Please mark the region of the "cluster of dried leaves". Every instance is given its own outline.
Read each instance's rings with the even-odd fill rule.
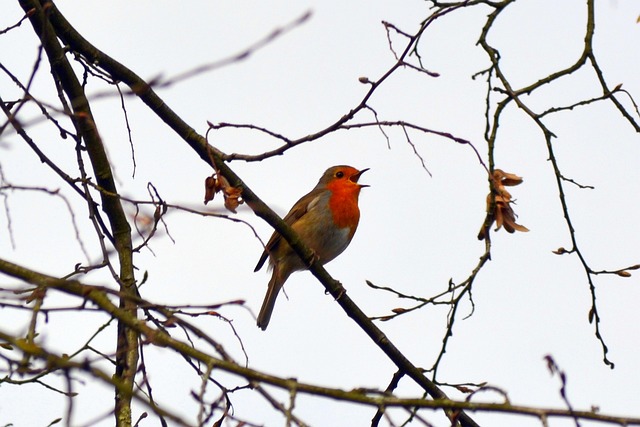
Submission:
[[[493,193],[489,193],[487,197],[487,219],[483,225],[478,235],[478,240],[484,240],[489,227],[495,222],[496,226],[496,231],[503,227],[507,232],[512,233],[515,231],[528,232],[528,228],[516,223],[515,219],[517,216],[512,208],[512,196],[504,187],[520,185],[523,181],[522,177],[506,172],[500,169],[495,169],[492,174],[492,179],[493,183],[492,188]],[[492,205],[492,196],[494,196],[495,203]]]
[[[242,188],[235,187],[231,186],[227,179],[219,173],[217,172],[205,179],[205,195],[204,202],[205,204],[214,199],[215,193],[222,192],[224,199],[224,204],[226,209],[237,214],[236,210],[238,206],[244,202],[241,196],[242,192]]]

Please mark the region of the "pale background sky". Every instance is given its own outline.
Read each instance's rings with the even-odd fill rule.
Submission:
[[[236,53],[310,10],[312,19],[241,62],[159,90],[166,103],[203,135],[209,122],[253,123],[294,138],[321,130],[357,105],[367,89],[357,78],[378,79],[393,63],[382,19],[412,34],[429,12],[424,1],[182,2],[57,1],[62,13],[88,40],[147,79],[165,78]],[[558,379],[551,377],[542,358],[550,353],[568,376],[568,397],[577,410],[598,406],[603,413],[640,416],[639,274],[626,278],[596,276],[601,329],[616,367],[613,371],[603,364],[601,347],[587,318],[591,302],[586,276],[574,255],[552,255],[554,248],[571,246],[544,140],[534,124],[512,105],[503,116],[496,151],[496,166],[524,177],[524,183],[513,189],[519,221],[532,231],[525,234],[493,233],[492,258],[474,284],[475,313],[464,321],[460,313],[438,376],[444,382],[486,382],[507,391],[513,404],[562,408]],[[408,303],[366,287],[365,280],[426,298],[445,289],[450,278],[457,283],[468,277],[485,247],[475,239],[484,216],[487,176],[471,148],[443,138],[410,134],[433,177],[425,173],[400,129],[387,129],[391,149],[378,129],[340,131],[261,163],[232,162],[231,166],[260,197],[282,215],[315,184],[326,167],[341,163],[369,169],[361,181],[372,186],[361,193],[361,224],[349,249],[326,267],[367,314],[376,316]],[[601,103],[550,117],[546,122],[558,137],[553,144],[564,176],[596,188],[590,192],[566,184],[567,198],[581,248],[594,270],[615,269],[639,263],[638,136],[610,103]],[[306,271],[292,276],[285,287],[290,300],[280,297],[268,331],[260,332],[249,312],[232,306],[220,311],[234,323],[253,368],[306,382],[345,388],[386,386],[396,369]],[[404,120],[471,140],[486,160],[484,129],[485,84],[471,75],[489,66],[485,53],[475,45],[489,8],[478,7],[442,18],[426,32],[420,50],[426,67],[442,76],[435,78],[401,69],[384,84],[369,102],[383,120]],[[150,277],[141,294],[154,302],[201,304],[241,299],[257,314],[269,275],[252,271],[262,249],[249,227],[222,220],[174,213],[165,217],[175,244],[165,237],[155,239],[135,264]],[[147,182],[152,182],[166,201],[203,209],[203,179],[212,172],[182,141],[135,99],[126,100],[138,164],[135,179],[122,111],[116,98],[105,97],[92,105],[124,195],[145,199]],[[587,2],[522,0],[509,7],[495,27],[490,40],[501,52],[504,68],[516,88],[573,63],[581,53]],[[64,201],[37,194],[15,192],[8,197],[15,249],[5,231],[0,238],[0,256],[51,275],[64,275],[86,259],[76,241]],[[640,2],[598,1],[595,50],[610,87],[619,84],[639,98]],[[430,367],[440,348],[447,310],[430,307],[379,326],[417,366]],[[198,410],[188,392],[200,386],[191,369],[166,349],[147,349],[146,360],[156,399],[194,418]],[[43,426],[64,413],[65,399],[37,386],[15,387],[0,383],[0,425]],[[0,141],[0,166],[9,183],[62,188],[77,207],[76,218],[81,231],[91,232],[82,206],[14,134],[5,134]],[[369,426],[374,409],[300,397],[296,414],[312,426]],[[63,314],[40,324],[41,340],[64,352],[74,352],[104,320],[92,314]],[[526,99],[538,110],[600,95],[594,74],[586,68]],[[36,59],[36,40],[27,22],[20,28],[0,37],[0,61],[24,80]],[[89,380],[79,385],[73,425],[84,425],[112,408],[112,393]],[[258,153],[277,147],[276,142],[254,132],[227,130],[212,134],[212,144],[227,152]],[[285,425],[282,416],[248,392],[233,394],[236,415],[269,427]],[[75,159],[71,143],[54,139],[49,123],[31,127],[31,133],[53,158],[73,172]],[[242,349],[224,322],[206,318],[195,320],[242,362]],[[538,426],[538,420],[483,414],[471,414],[482,426]],[[2,330],[25,330],[27,315],[3,309],[0,313]],[[251,223],[265,242],[272,230],[244,207],[237,216]],[[53,102],[46,64],[42,64],[34,91]],[[0,28],[16,22],[22,13],[15,1],[4,4]],[[6,101],[20,94],[4,74],[0,77],[0,92]],[[98,341],[105,352],[113,348],[115,332],[111,327]],[[419,389],[404,379],[399,396],[419,396]],[[89,95],[112,90],[94,80],[87,86]],[[440,413],[424,413],[437,426],[447,425]],[[97,255],[93,236],[83,241],[92,256]],[[370,113],[361,113],[354,122],[373,120]],[[98,274],[86,278],[87,283],[102,283]],[[574,425],[569,421],[553,420],[551,426]],[[2,229],[8,228],[6,214],[0,213]],[[51,295],[52,306],[66,300]],[[206,209],[221,208],[217,198]],[[482,398],[500,400],[499,395],[485,394]],[[405,41],[395,36],[398,52]],[[113,424],[110,416],[101,425]]]

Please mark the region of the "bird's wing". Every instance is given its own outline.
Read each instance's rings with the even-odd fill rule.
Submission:
[[[304,196],[295,203],[293,207],[283,219],[284,222],[291,226],[308,212],[312,208],[317,204],[321,197],[322,190],[314,190]],[[283,237],[278,232],[274,231],[267,244],[254,270],[256,272],[261,269],[268,257],[269,253],[277,247]]]

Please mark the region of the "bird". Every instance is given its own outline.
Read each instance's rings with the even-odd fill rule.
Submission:
[[[343,252],[352,240],[359,222],[360,214],[358,200],[361,189],[369,186],[358,183],[359,177],[370,168],[359,170],[351,166],[339,165],[328,168],[311,191],[296,202],[283,220],[294,230],[304,244],[314,252],[314,261],[323,265],[331,261]],[[271,236],[254,270],[255,273],[261,269],[268,257],[272,274],[262,306],[257,319],[257,326],[263,330],[267,328],[279,293],[289,276],[294,272],[307,269],[307,265],[293,250],[277,231]]]

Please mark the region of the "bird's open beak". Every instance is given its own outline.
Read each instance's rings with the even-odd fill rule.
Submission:
[[[361,175],[365,172],[369,170],[369,168],[367,168],[360,170],[360,171],[353,175],[349,178],[352,182],[357,183]],[[369,187],[369,185],[367,185],[360,184],[358,185],[362,188],[366,187]]]

